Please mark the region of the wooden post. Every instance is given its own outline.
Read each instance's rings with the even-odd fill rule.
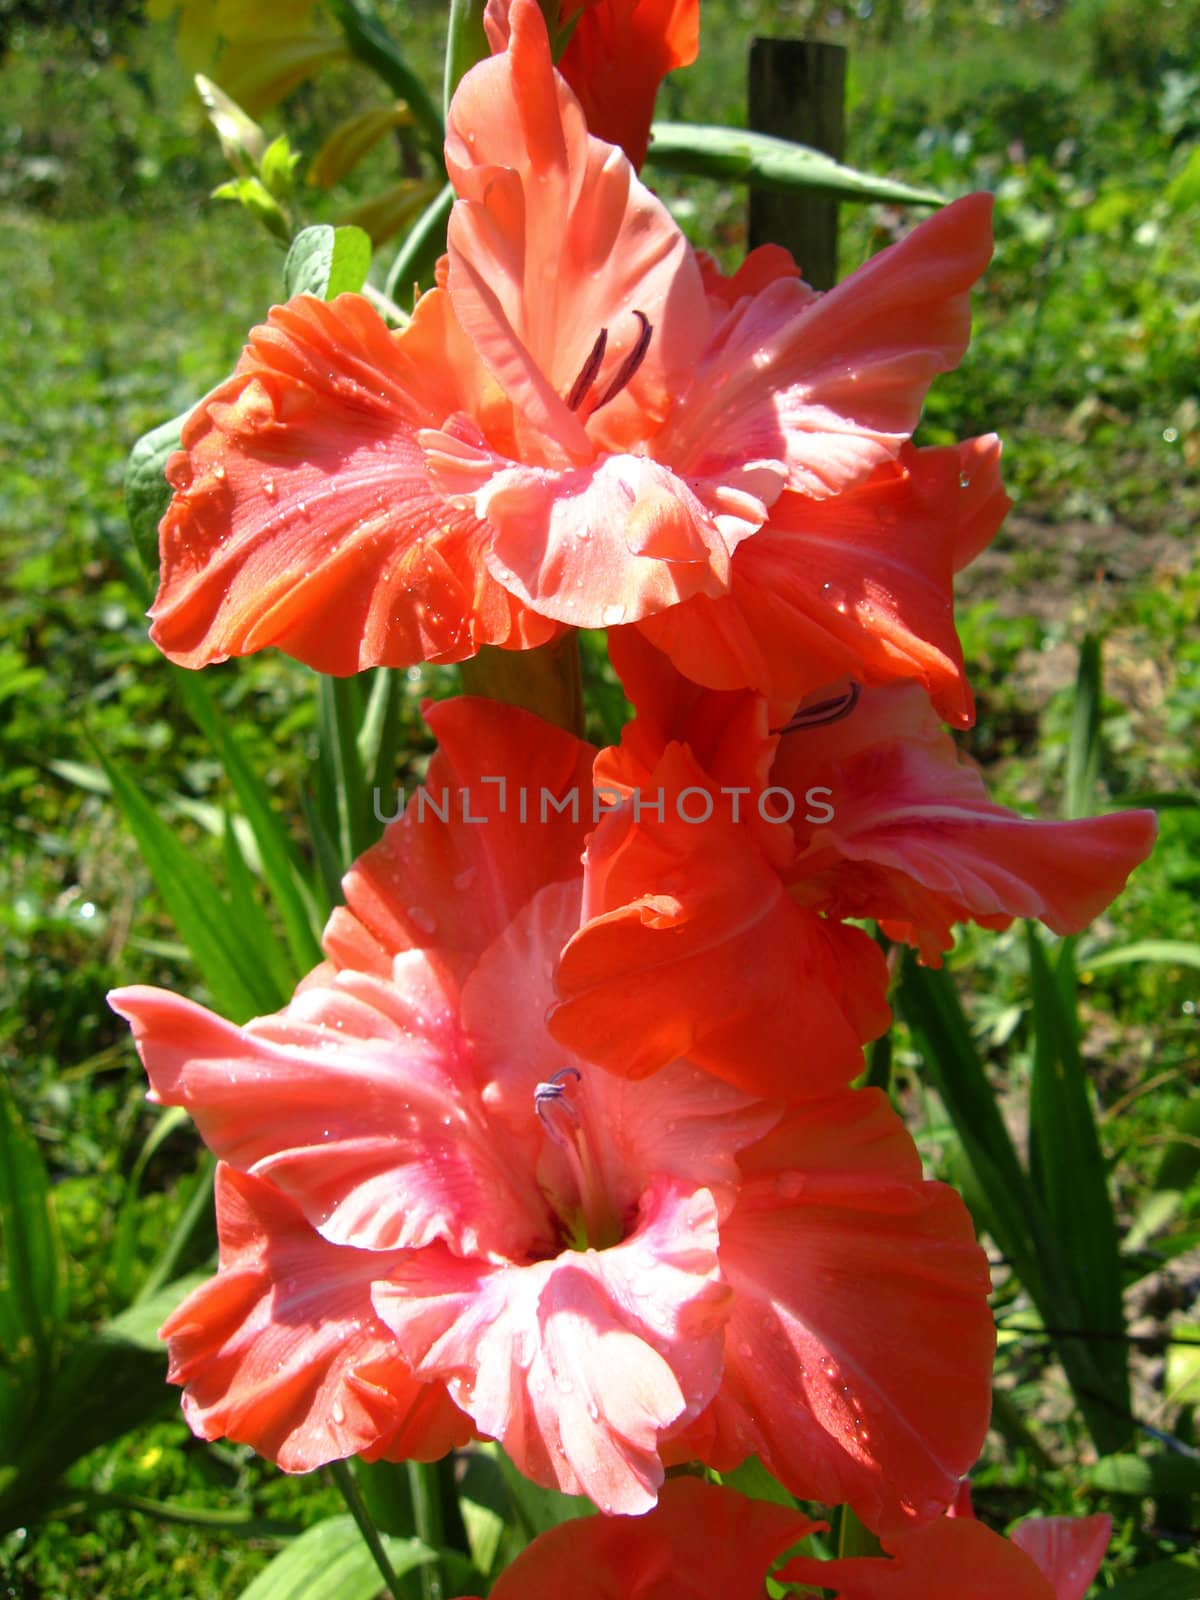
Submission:
[[[749,128],[808,145],[843,160],[845,128],[844,117],[845,47],[832,44],[784,39],[754,38],[749,54]],[[836,282],[838,201],[817,195],[751,190],[749,207],[749,246],[770,242],[782,244],[794,255],[806,280],[818,289],[827,289]]]

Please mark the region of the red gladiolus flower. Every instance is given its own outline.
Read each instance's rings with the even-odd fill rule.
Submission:
[[[558,27],[571,29],[569,41],[557,65],[581,103],[590,133],[623,149],[636,169],[645,161],[656,97],[663,78],[672,70],[691,64],[696,59],[699,41],[699,0],[562,0]],[[493,51],[507,47],[509,0],[488,0],[484,22]]]
[[[619,151],[588,134],[579,101],[552,67],[544,22],[534,0],[514,0],[510,47],[465,75],[450,110],[446,157],[457,192],[440,286],[422,298],[409,327],[393,335],[363,298],[343,295],[330,305],[299,296],[255,330],[234,374],[193,412],[167,474],[177,491],[161,526],[162,567],[151,636],[173,660],[194,667],[273,644],[327,672],[469,657],[484,643],[524,649],[552,638],[561,625],[608,626],[650,618],[694,597],[727,595],[739,546],[766,538],[768,568],[750,566],[734,600],[755,627],[756,585],[775,585],[780,561],[806,566],[820,539],[848,599],[789,578],[785,612],[764,637],[765,659],[714,646],[722,671],[756,687],[791,658],[779,636],[793,626],[794,656],[825,628],[825,654],[871,657],[863,672],[925,676],[959,716],[958,658],[945,621],[949,577],[939,555],[922,553],[937,492],[903,472],[893,499],[917,533],[895,528],[886,580],[854,578],[858,562],[880,567],[856,493],[901,453],[932,377],[960,359],[969,331],[968,291],[990,254],[989,197],[959,200],[822,297],[801,283],[783,252],[760,253],[730,282],[706,276],[684,236]],[[691,661],[700,614],[667,646]],[[780,532],[763,525],[783,496]],[[875,644],[868,599],[881,616]]]
[[[876,919],[889,937],[915,945],[928,964],[939,964],[959,921],[1003,929],[1017,916],[1039,918],[1057,934],[1079,932],[1121,891],[1131,870],[1150,853],[1157,827],[1153,812],[1128,812],[1068,822],[1029,820],[989,801],[979,771],[962,759],[918,684],[864,689],[843,681],[792,714],[749,694],[706,693],[681,677],[630,628],[610,635],[611,653],[639,715],[597,765],[597,782],[628,802],[599,824],[585,852],[584,922],[560,960],[551,1030],[564,1045],[613,1072],[642,1076],[683,1050],[708,1070],[750,1092],[784,1096],[808,1092],[823,1072],[843,1081],[861,1069],[860,1045],[888,1026],[887,972],[877,945],[842,919]],[[788,1038],[806,1040],[804,1075],[797,1076]]]
[[[695,1456],[729,1466],[753,1451],[797,1494],[854,1504],[872,1525],[891,1527],[936,1515],[952,1497],[987,1427],[993,1340],[986,1263],[958,1195],[923,1179],[916,1149],[882,1095],[838,1089],[793,1105],[750,1097],[680,1058],[639,1082],[604,1073],[557,1044],[544,1025],[557,958],[580,921],[579,853],[591,822],[572,813],[572,794],[590,804],[590,748],[518,710],[464,700],[430,710],[441,746],[425,791],[350,872],[325,937],[329,962],[306,979],[285,1011],[238,1029],[179,997],[146,988],[118,991],[112,1003],[130,1020],[158,1102],[185,1105],[223,1164],[222,1269],[165,1327],[193,1426],[207,1435],[228,1431],[293,1466],[413,1439],[415,1453],[473,1432],[498,1439],[526,1474],[618,1512],[645,1512],[655,1501],[666,1463]],[[446,1398],[462,1415],[456,1437]]]
[[[950,447],[917,450],[909,444],[858,486],[823,502],[786,491],[775,504],[763,529],[734,552],[728,593],[714,597],[701,595],[641,621],[639,628],[690,679],[714,689],[752,688],[779,700],[802,699],[847,673],[868,684],[910,679],[922,683],[945,722],[968,727],[974,712],[952,610],[953,576],[990,542],[1011,505],[999,477],[1000,442],[993,434]]]
[[[791,1546],[824,1527],[790,1507],[748,1499],[733,1490],[686,1477],[666,1483],[656,1508],[641,1519],[576,1519],[542,1534],[503,1572],[492,1589],[492,1600],[560,1600],[567,1586],[574,1600],[761,1600],[767,1575]],[[1085,1518],[1029,1519],[1007,1541],[976,1522],[944,1520],[887,1541],[895,1556],[826,1561],[797,1557],[772,1574],[781,1582],[814,1586],[811,1592],[834,1590],[841,1600],[1039,1600],[1080,1600],[1096,1573],[1111,1534],[1111,1517],[1102,1515]]]
[[[1081,1600],[1097,1571],[1111,1535],[1111,1517],[1100,1515],[1084,1518],[1029,1519],[1006,1541],[973,1519],[947,1518],[884,1542],[893,1558],[856,1558],[825,1562],[802,1558],[790,1562],[778,1574],[781,1581],[813,1584],[815,1589],[833,1590],[840,1600],[960,1600],[967,1594],[974,1600]]]
[[[537,1537],[499,1577],[491,1590],[492,1600],[559,1600],[567,1592],[576,1600],[761,1600],[768,1571],[791,1546],[823,1527],[791,1507],[749,1499],[734,1491],[694,1478],[679,1478],[664,1485],[657,1507],[644,1517],[607,1519],[590,1517],[567,1522]]]

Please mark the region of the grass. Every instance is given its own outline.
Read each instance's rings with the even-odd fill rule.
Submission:
[[[161,29],[119,28],[87,37],[26,27],[23,50],[5,61],[0,211],[9,266],[0,326],[0,542],[5,624],[0,653],[0,1034],[17,1100],[47,1164],[66,1253],[73,1338],[121,1309],[184,1208],[198,1155],[193,1135],[177,1131],[145,1164],[130,1266],[117,1270],[115,1222],[152,1122],[136,1061],[102,996],[118,980],[199,988],[130,837],[96,779],[96,747],[125,758],[201,859],[221,873],[211,809],[227,802],[218,762],[176,704],[132,590],[120,486],[125,450],[142,431],[180,410],[229,370],[246,331],[280,292],[280,252],[242,213],[205,202],[223,167],[194,114],[181,111],[183,82]],[[998,245],[967,362],[937,386],[923,425],[929,441],[993,427],[1006,437],[1006,475],[1019,503],[1008,528],[963,585],[960,626],[981,712],[967,743],[1004,801],[1056,815],[1063,791],[1077,644],[1088,630],[1105,635],[1104,804],[1152,793],[1200,794],[1200,567],[1188,538],[1200,507],[1200,449],[1194,381],[1200,274],[1194,248],[1199,67],[1185,4],[1134,26],[1128,5],[1054,7],[1057,17],[1022,23],[1015,9],[923,5],[889,46],[882,37],[892,7],[843,26],[851,48],[850,160],[955,194],[980,185],[997,192]],[[139,1427],[76,1464],[48,1521],[0,1536],[0,1568],[10,1596],[192,1596],[238,1592],[278,1545],[270,1524],[307,1525],[341,1504],[324,1480],[288,1480],[236,1448],[201,1447],[174,1416]],[[1178,1204],[1126,1265],[1137,1279],[1200,1242],[1195,1060],[1196,971],[1157,963],[1088,971],[1088,954],[1144,939],[1200,939],[1200,811],[1182,804],[1163,811],[1161,845],[1118,905],[1081,944],[1083,1047],[1122,1223],[1131,1224],[1159,1194],[1179,1192]],[[1001,1525],[1019,1512],[1113,1508],[1119,1518],[1110,1579],[1182,1547],[1179,1504],[1102,1495],[1086,1486],[1087,1443],[1045,1341],[1017,1335],[1002,1346],[1002,1382],[1051,1463],[1007,1434],[994,1436],[979,1478],[979,1503]],[[297,817],[317,734],[309,682],[290,663],[267,657],[210,675],[284,814]],[[1026,960],[1019,935],[966,935],[956,956],[977,1041],[1007,1117],[1020,1132],[1031,1069]],[[712,121],[741,116],[740,87],[730,70],[752,25],[799,33],[817,9],[705,3],[706,53],[666,94],[664,113]],[[897,1092],[933,1166],[958,1176],[959,1143],[899,1029]],[[734,256],[744,243],[741,193],[697,183],[673,190],[696,237]],[[1135,1401],[1187,1446],[1196,1396],[1163,1407],[1162,1349],[1135,1365]],[[257,1518],[258,1535],[164,1520],[116,1501],[120,1495]],[[843,213],[846,267],[887,242],[901,218],[880,207]],[[353,103],[365,80],[345,67],[302,108],[331,115]],[[331,215],[350,191],[304,200],[313,217]],[[426,53],[438,13],[424,5],[414,12]],[[416,757],[422,736],[411,714],[405,738]]]

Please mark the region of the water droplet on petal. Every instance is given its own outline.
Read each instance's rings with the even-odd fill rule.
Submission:
[[[602,619],[605,626],[616,626],[623,622],[625,615],[625,608],[623,604],[615,603],[606,606],[603,611]]]

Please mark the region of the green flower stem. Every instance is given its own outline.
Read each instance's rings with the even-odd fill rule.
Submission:
[[[56,1499],[53,1504],[54,1513],[63,1517],[78,1515],[83,1508],[94,1512],[116,1508],[136,1511],[161,1522],[231,1532],[245,1539],[284,1539],[297,1537],[303,1530],[299,1524],[286,1520],[257,1517],[245,1511],[228,1511],[161,1501],[143,1496],[81,1488],[69,1491],[61,1500]]]
[[[444,1543],[440,1485],[437,1464],[420,1463],[411,1460],[406,1464],[412,1500],[415,1532],[418,1538],[431,1549],[438,1549]],[[440,1568],[436,1562],[421,1566],[419,1571],[423,1600],[443,1600],[443,1588]]]
[[[329,1470],[374,1559],[386,1587],[393,1600],[409,1600],[399,1577],[392,1566],[381,1538],[347,1461],[330,1462]]]
[[[382,79],[394,93],[405,101],[413,115],[435,160],[441,162],[444,131],[441,115],[421,80],[406,63],[368,0],[330,0],[330,7],[341,28],[351,52]]]
[[[473,659],[461,663],[461,677],[463,692],[483,696],[534,712],[545,720],[579,736],[583,735],[584,714],[578,634],[573,630],[562,639],[532,650],[512,651],[484,645]]]
[[[426,282],[432,275],[432,268],[438,257],[445,250],[447,221],[455,198],[453,187],[447,183],[410,229],[388,272],[385,287],[387,297],[398,304],[410,293],[413,285]]]
[[[484,0],[450,0],[450,10],[444,80],[444,113],[448,117],[451,100],[460,80],[471,67],[490,56],[490,48],[483,24]]]

